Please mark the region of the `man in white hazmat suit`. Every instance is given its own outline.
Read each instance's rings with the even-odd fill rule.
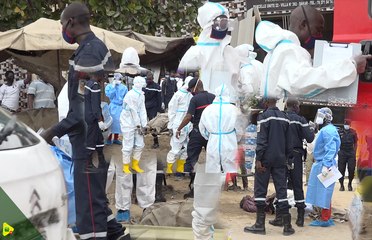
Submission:
[[[238,80],[239,95],[242,97],[247,97],[249,98],[259,94],[260,85],[264,77],[263,74],[263,64],[259,61],[255,59],[257,55],[253,50],[254,50],[253,46],[249,44],[242,44],[234,48],[237,50],[240,57],[241,64],[240,67],[239,82]]]
[[[120,117],[121,128],[123,136],[123,145],[122,149],[123,159],[123,174],[117,175],[117,178],[120,178],[120,184],[116,186],[116,207],[118,211],[117,217],[118,221],[129,222],[130,218],[131,195],[133,186],[133,177],[130,170],[130,163],[132,162],[131,168],[137,173],[136,194],[139,206],[142,208],[146,208],[152,205],[155,200],[155,189],[156,167],[156,162],[149,167],[147,162],[143,162],[142,166],[147,168],[146,172],[140,168],[139,163],[144,145],[144,135],[147,122],[147,114],[146,114],[144,94],[142,88],[147,85],[144,77],[136,76],[133,81],[133,88],[126,95],[123,102],[123,110]]]
[[[206,163],[197,167],[194,185],[194,210],[192,213],[193,219],[192,224],[194,235],[194,239],[202,240],[213,239],[214,228],[213,226],[217,221],[218,204],[221,192],[222,185],[225,178],[225,173],[237,171],[237,166],[235,162],[238,141],[237,136],[238,135],[236,128],[239,109],[230,103],[230,99],[228,90],[224,84],[215,90],[217,95],[213,103],[206,108],[202,114],[199,126],[200,132],[204,138],[208,140],[206,152]]]
[[[199,24],[203,29],[199,36],[198,41],[196,46],[192,46],[184,55],[179,65],[179,70],[187,72],[201,70],[201,75],[200,77],[203,81],[203,85],[205,90],[213,93],[217,87],[224,83],[227,88],[231,89],[231,101],[236,102],[237,96],[236,91],[240,64],[237,60],[239,57],[236,50],[230,46],[231,36],[227,35],[229,18],[229,14],[228,9],[218,3],[206,2],[203,6],[198,9],[198,13],[197,20]]]
[[[172,136],[170,141],[171,149],[168,153],[167,158],[167,168],[166,173],[173,173],[173,165],[177,159],[177,165],[176,172],[184,172],[184,165],[186,161],[187,155],[187,149],[188,135],[192,127],[191,123],[182,129],[178,139],[175,134],[178,128],[185,116],[187,112],[188,108],[192,95],[188,90],[188,86],[189,82],[194,77],[188,76],[185,80],[185,82],[181,88],[175,93],[168,105],[168,115],[169,121],[167,126]]]
[[[312,56],[315,44],[315,40],[322,38],[322,33],[324,29],[324,19],[320,12],[311,6],[301,6],[293,10],[290,17],[290,31],[282,29],[281,27],[268,21],[261,21],[256,28],[255,36],[257,44],[268,53],[264,61],[264,74],[265,78],[262,82],[260,92],[263,97],[270,97],[281,98],[288,94],[297,96],[312,97],[327,89],[348,86],[356,80],[357,73],[364,72],[367,57],[359,55],[350,59],[342,59],[337,62],[329,63],[325,63],[321,66],[317,67],[312,67]]]

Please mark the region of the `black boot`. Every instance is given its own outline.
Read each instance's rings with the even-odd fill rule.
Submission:
[[[345,191],[343,180],[341,181],[340,179],[339,183],[340,181],[340,187],[339,191]]]
[[[257,208],[256,219],[256,223],[250,227],[248,227],[248,226],[244,228],[244,232],[249,232],[251,233],[264,235],[266,234],[265,227],[265,213],[264,208]]]
[[[348,187],[348,191],[353,191],[352,184],[351,180],[350,182],[349,180]]]
[[[193,184],[195,177],[195,173],[190,173],[190,181],[189,185],[190,191],[188,193],[184,194],[183,198],[185,199],[190,198],[194,198],[194,191]]]
[[[292,228],[291,221],[291,216],[288,212],[287,214],[283,214],[282,216],[284,229],[283,230],[283,234],[284,236],[288,236],[294,234],[295,232],[296,231]]]
[[[155,203],[160,202],[166,202],[166,200],[163,194],[162,184],[165,177],[166,176],[162,173],[158,173],[156,176],[156,182],[155,191],[156,189],[155,198]]]
[[[281,214],[277,211],[276,212],[275,219],[273,220],[269,220],[269,224],[274,225],[272,226],[282,227],[283,225],[282,218]]]
[[[298,215],[297,216],[296,225],[299,227],[303,227],[304,225],[304,219],[305,209],[303,208],[298,208],[297,211]]]

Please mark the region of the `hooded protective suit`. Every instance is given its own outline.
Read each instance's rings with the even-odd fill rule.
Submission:
[[[122,134],[123,134],[123,145],[122,149],[124,165],[130,163],[132,154],[133,151],[132,169],[134,169],[134,162],[138,163],[141,157],[142,151],[144,147],[144,137],[140,133],[138,126],[144,128],[147,124],[147,118],[144,95],[142,88],[146,86],[146,80],[142,77],[135,77],[133,81],[133,88],[125,96],[123,104],[123,110],[120,118]],[[137,180],[136,193],[138,204],[141,208],[146,208],[152,205],[155,200],[155,189],[156,167],[156,158],[155,161],[144,161],[142,165],[144,172],[142,173],[137,173]],[[133,185],[133,179],[132,174],[124,172],[116,165],[116,172],[117,176],[115,199],[116,197],[116,208],[120,210],[130,210],[131,202],[131,196]]]
[[[123,154],[123,163],[128,165],[131,161],[132,150],[133,152],[133,159],[139,161],[141,156],[142,150],[144,147],[144,140],[143,136],[138,129],[146,127],[147,123],[147,117],[145,105],[145,101],[144,94],[142,88],[146,86],[146,80],[142,77],[135,77],[133,81],[133,89],[128,92],[124,98],[123,105],[123,110],[121,114],[120,119],[121,128],[123,136],[123,146],[122,150]]]
[[[172,130],[175,134],[187,112],[188,108],[192,95],[191,93],[187,91],[189,82],[193,77],[188,76],[185,80],[184,84],[174,95],[169,103],[168,108],[168,116],[169,120],[168,125],[168,129]],[[177,169],[177,172],[183,172],[183,164],[185,163],[187,156],[187,149],[188,135],[192,128],[192,124],[190,123],[185,127],[181,131],[180,137],[177,139],[174,133],[170,141],[171,149],[167,156],[167,164],[173,164],[178,156],[179,157]],[[171,170],[172,165],[168,165]],[[167,171],[167,173],[171,173],[171,171]]]
[[[115,73],[113,82],[109,84],[105,87],[105,95],[109,98],[110,102],[109,106],[110,112],[111,117],[113,118],[113,122],[111,126],[111,133],[115,134],[119,134],[121,133],[120,124],[120,117],[122,110],[123,100],[125,96],[128,91],[127,87],[123,84],[122,85],[121,81],[123,77],[120,73]]]
[[[217,223],[218,204],[220,197],[222,185],[226,175],[221,173],[221,169],[224,173],[229,172],[236,172],[235,156],[237,148],[237,141],[236,123],[239,110],[235,106],[230,103],[229,93],[223,84],[215,91],[218,93],[213,103],[206,108],[202,114],[199,125],[199,129],[204,138],[208,139],[206,163],[197,167],[194,185],[194,207],[192,224],[194,235],[194,239],[202,240],[213,239],[214,228],[213,224]]]
[[[333,166],[337,166],[335,159],[337,155],[340,148],[341,142],[337,129],[334,125],[330,123],[332,118],[327,120],[327,115],[325,121],[330,122],[320,130],[317,137],[314,147],[313,154],[315,162],[312,167],[310,174],[307,191],[306,198],[306,202],[325,209],[330,209],[332,196],[335,184],[335,183],[326,188],[324,186],[320,181],[317,176],[323,171],[323,167],[329,168]],[[327,114],[326,112],[323,113]]]
[[[216,94],[214,91],[220,85],[225,84],[227,88],[237,90],[237,85],[240,63],[236,60],[239,58],[236,50],[230,46],[231,36],[227,35],[222,39],[217,39],[211,38],[212,27],[214,19],[219,16],[222,15],[229,17],[228,9],[218,3],[206,2],[203,6],[198,9],[198,15],[197,20],[199,24],[203,29],[199,36],[198,41],[196,46],[192,46],[184,55],[179,65],[179,69],[189,72],[192,71],[201,70],[201,74],[200,78],[203,82],[204,89],[209,92]],[[237,99],[236,91],[231,91],[231,99],[235,103]]]
[[[263,71],[263,64],[255,59],[257,55],[253,50],[254,50],[253,46],[249,44],[242,44],[235,48],[239,54],[241,63],[240,68],[239,80],[238,84],[239,88],[239,95],[242,97],[249,98],[253,96],[258,94],[261,83],[264,78]]]
[[[327,89],[333,88],[344,87],[348,86],[356,80],[357,73],[356,68],[351,59],[349,60],[341,60],[336,63],[325,64],[318,67],[312,67],[312,61],[311,56],[307,50],[302,47],[298,38],[293,32],[284,30],[279,26],[268,21],[261,21],[256,28],[255,36],[257,44],[268,53],[264,61],[264,74],[265,78],[262,82],[260,91],[262,96],[267,97],[272,97],[281,98],[285,96],[285,92],[297,96],[312,97]]]

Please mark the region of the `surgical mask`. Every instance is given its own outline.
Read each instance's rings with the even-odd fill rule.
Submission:
[[[165,75],[165,78],[169,78],[169,75]]]
[[[304,15],[307,26],[310,36],[306,39],[304,43],[302,43],[302,47],[308,50],[311,50],[315,48],[315,41],[323,39],[323,35],[321,33],[317,35],[315,35],[311,34],[311,31],[307,15],[305,10],[303,6],[302,7],[302,8]]]
[[[171,79],[172,81],[176,79],[174,77],[170,77],[170,81]]]
[[[228,19],[225,15],[221,15],[216,18],[215,19],[213,22],[212,29],[210,37],[214,39],[222,39],[226,37],[228,29]]]
[[[62,34],[63,38],[67,43],[72,44],[76,43],[76,39],[73,37],[71,35],[68,31],[67,33],[67,27],[70,23],[70,19],[66,25],[66,27],[62,30]]]
[[[347,130],[351,129],[350,128],[350,125],[344,125],[344,129]]]

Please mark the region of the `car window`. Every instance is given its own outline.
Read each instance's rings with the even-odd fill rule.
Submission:
[[[23,124],[17,122],[12,129],[12,131],[9,131],[9,134],[6,134],[6,125],[11,121],[11,117],[3,112],[4,111],[0,110],[0,151],[7,150],[15,149],[19,148],[23,148],[35,145],[39,143],[39,139],[30,132],[27,129]]]

